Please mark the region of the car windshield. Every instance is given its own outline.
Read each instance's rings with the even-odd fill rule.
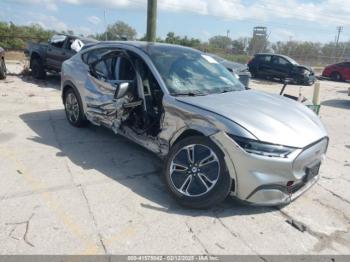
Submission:
[[[291,58],[289,57],[288,56],[288,61],[294,65],[299,65],[298,62],[297,62]]]
[[[245,89],[243,85],[223,66],[212,57],[195,50],[173,46],[152,46],[148,51],[152,60],[166,84],[171,95],[203,95],[228,92],[236,91],[240,91]]]

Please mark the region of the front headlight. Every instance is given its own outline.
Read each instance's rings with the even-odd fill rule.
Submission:
[[[310,71],[304,69],[303,68],[302,73],[304,76],[308,76],[312,73]]]
[[[232,135],[229,135],[240,147],[248,153],[265,156],[272,157],[276,157],[285,158],[296,149],[296,148],[279,145],[272,144],[259,141],[245,138]]]

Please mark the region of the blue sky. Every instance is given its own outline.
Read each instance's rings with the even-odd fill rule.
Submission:
[[[230,29],[230,36],[234,38],[251,36],[253,27],[258,25],[267,26],[271,41],[294,39],[299,40],[325,42],[334,41],[337,25],[343,26],[344,30],[341,36],[341,40],[346,41],[350,40],[350,1],[338,0],[210,0],[158,0],[158,36],[163,37],[170,31],[183,36],[185,35],[206,40],[215,35],[226,35],[226,31]],[[103,31],[105,27],[104,12],[106,8],[106,24],[112,23],[118,20],[125,21],[136,29],[140,38],[145,33],[146,11],[146,0],[0,0],[0,21],[11,21],[17,24],[26,24],[37,23],[48,29],[65,30],[72,30],[77,33],[89,34]]]

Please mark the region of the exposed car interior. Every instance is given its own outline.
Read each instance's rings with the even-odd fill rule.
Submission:
[[[95,78],[109,83],[115,87],[117,92],[119,86],[123,83],[128,83],[128,91],[122,99],[127,100],[121,104],[122,108],[115,111],[116,117],[121,120],[119,128],[128,127],[138,136],[149,136],[156,137],[160,130],[160,121],[162,113],[162,98],[163,94],[157,81],[148,67],[141,58],[131,53],[119,50],[113,51],[104,49],[102,55],[97,55],[101,50],[89,53],[85,59],[90,66],[90,71]],[[104,124],[102,118],[100,124]]]

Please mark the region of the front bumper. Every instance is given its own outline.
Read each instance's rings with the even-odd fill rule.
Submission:
[[[243,72],[238,74],[239,77],[239,81],[247,88],[249,88],[249,84],[251,76],[252,75],[248,72]]]
[[[302,84],[307,85],[311,85],[316,82],[317,79],[314,73],[311,74],[306,76],[305,75],[301,76],[299,82]]]
[[[308,168],[315,166],[323,161],[328,144],[328,138],[324,138],[302,149],[298,149],[293,152],[286,158],[279,158],[260,156],[248,153],[241,149],[236,142],[223,132],[220,132],[210,137],[221,149],[225,155],[225,159],[228,170],[235,182],[235,186],[233,194],[239,199],[250,204],[268,206],[283,205],[289,203],[300,196],[315,184],[319,178],[318,173],[306,180],[307,172]],[[293,185],[286,186],[293,180]]]

